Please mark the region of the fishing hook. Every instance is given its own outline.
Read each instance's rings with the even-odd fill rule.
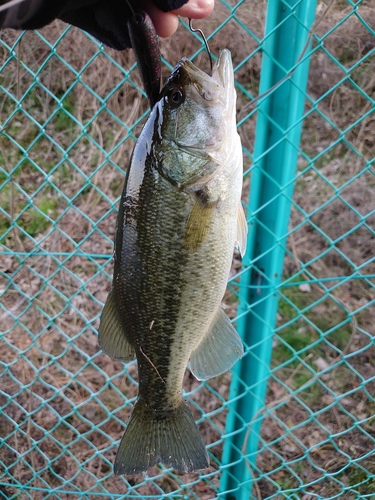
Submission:
[[[210,65],[210,76],[212,76],[213,66],[212,54],[209,48],[208,43],[204,34],[202,30],[198,28],[199,29],[194,29],[192,25],[192,20],[191,18],[187,18],[189,19],[189,29],[193,32],[198,32],[202,38],[204,42],[207,53],[209,57]]]

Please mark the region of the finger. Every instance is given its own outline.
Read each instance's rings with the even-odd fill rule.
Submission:
[[[144,1],[143,6],[144,10],[148,13],[151,18],[154,25],[156,31],[159,36],[165,38],[170,36],[174,34],[178,27],[178,18],[177,14],[170,12],[163,12],[159,9],[152,3],[149,1]]]
[[[180,9],[173,11],[173,13],[183,17],[186,17],[194,19],[200,19],[205,17],[211,14],[214,8],[214,0],[189,0],[189,2],[181,7]]]

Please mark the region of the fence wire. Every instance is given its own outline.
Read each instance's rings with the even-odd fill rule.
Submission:
[[[182,498],[236,498],[236,493],[219,492],[223,443],[232,437],[225,434],[230,380],[230,372],[207,382],[196,381],[187,371],[184,384],[185,393],[209,451],[211,466],[206,470],[185,476],[162,466],[131,479],[112,475],[112,463],[137,394],[137,371],[134,362],[126,366],[105,356],[96,346],[99,317],[111,284],[113,240],[117,207],[130,154],[148,111],[131,50],[119,53],[103,47],[87,34],[57,21],[43,30],[25,33],[2,31],[0,39],[1,130],[0,143],[0,332],[0,497],[12,499]],[[283,279],[278,291],[279,307],[268,390],[252,491],[247,497],[262,499],[375,498],[375,350],[374,346],[375,258],[375,113],[375,12],[371,1],[336,0],[313,30],[309,79]],[[246,206],[252,169],[256,107],[245,107],[258,94],[266,2],[217,1],[214,16],[201,23],[214,54],[226,46],[233,52],[238,98],[238,124],[243,143],[245,172],[244,202]],[[162,44],[166,75],[183,54],[190,57],[205,70],[208,64],[201,41],[182,22],[176,35]],[[239,275],[256,271],[261,277],[263,269],[243,269],[236,254],[225,302],[230,318],[237,318]],[[324,13],[328,3],[318,3],[317,20]]]

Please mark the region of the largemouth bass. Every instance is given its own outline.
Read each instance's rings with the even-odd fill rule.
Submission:
[[[236,98],[232,63],[229,51],[223,49],[210,77],[188,60],[182,59],[169,77],[141,133],[134,150],[119,208],[115,241],[113,285],[102,314],[99,332],[99,346],[111,357],[127,362],[137,355],[139,375],[139,394],[116,457],[114,469],[116,474],[132,474],[145,471],[159,462],[183,472],[206,468],[209,464],[206,450],[189,408],[182,399],[182,383],[185,370],[190,358],[190,370],[199,379],[207,379],[227,371],[243,354],[242,342],[220,305],[226,288],[235,245],[245,253],[247,226],[241,203],[242,173],[242,150],[235,119]]]

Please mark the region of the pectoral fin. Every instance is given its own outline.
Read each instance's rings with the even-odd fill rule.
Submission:
[[[208,236],[211,228],[212,220],[216,207],[216,203],[208,204],[204,205],[198,197],[197,198],[193,206],[187,223],[185,235],[185,245],[188,251],[196,251],[204,242]]]
[[[247,238],[248,228],[246,218],[242,204],[240,203],[238,211],[237,220],[237,233],[235,246],[238,248],[242,257],[245,255],[247,242]]]
[[[226,315],[222,307],[220,307],[213,321],[211,326],[201,342],[192,353],[190,359],[190,369],[194,376],[199,380],[208,379],[221,374],[228,370],[242,357],[244,352],[242,342],[237,332]]]
[[[112,358],[127,362],[131,361],[134,357],[135,353],[134,349],[128,341],[126,337],[117,312],[113,296],[113,290],[111,290],[109,294],[105,305],[102,312],[99,330],[99,346],[104,352]]]

